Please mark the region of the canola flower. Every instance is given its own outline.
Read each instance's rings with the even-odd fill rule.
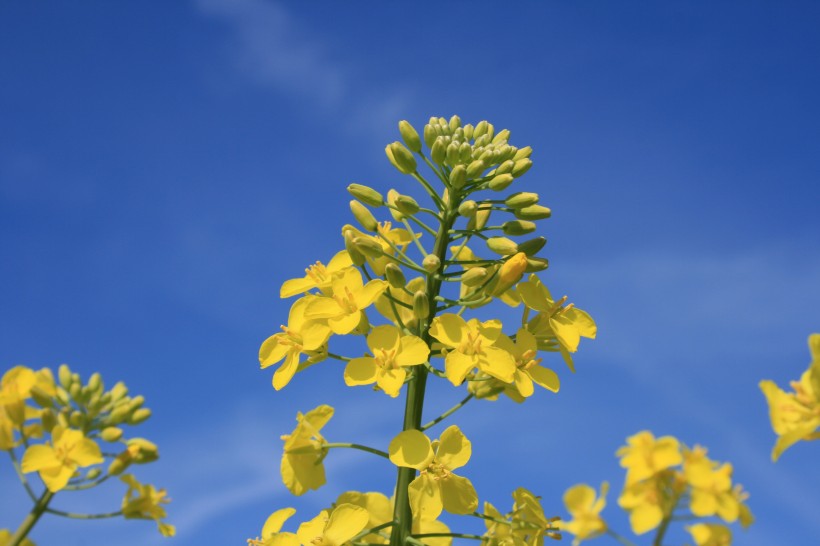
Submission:
[[[607,526],[600,513],[606,505],[606,498],[609,486],[605,481],[601,486],[598,494],[592,487],[585,484],[578,484],[570,488],[564,493],[563,502],[572,517],[570,521],[560,522],[559,528],[574,535],[573,546],[577,546],[583,541],[598,537],[607,530]]]

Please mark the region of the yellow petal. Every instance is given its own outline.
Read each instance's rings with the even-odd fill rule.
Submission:
[[[316,297],[310,299],[305,312],[305,317],[312,319],[327,319],[342,315],[345,311],[334,298],[326,297]],[[289,323],[293,327],[299,327]]]
[[[497,347],[491,347],[483,348],[483,353],[478,360],[478,365],[481,370],[490,375],[506,383],[512,383],[516,369],[517,369],[515,360],[512,354]]]
[[[433,321],[429,331],[430,335],[442,343],[450,347],[457,347],[461,344],[463,336],[467,333],[468,330],[466,321],[461,317],[455,314],[450,313],[437,316]]]
[[[433,460],[434,456],[430,440],[421,432],[417,430],[408,430],[400,433],[392,440],[389,446],[389,458],[397,466],[413,468],[420,470],[427,468]]]
[[[333,332],[334,333],[340,335],[346,335],[355,329],[358,325],[362,318],[362,311],[355,311],[349,314],[342,314],[336,317],[328,319],[328,324]]]
[[[70,451],[70,457],[79,467],[85,467],[104,462],[98,443],[92,440],[87,438],[81,438]]]
[[[328,405],[321,405],[309,411],[303,416],[303,420],[311,426],[316,431],[320,430],[332,417],[334,413],[334,408]]]
[[[514,375],[514,382],[516,390],[524,397],[530,397],[534,392],[533,381],[529,375],[520,369],[516,369]]]
[[[570,319],[575,326],[581,336],[593,339],[596,337],[597,331],[597,327],[591,316],[586,312],[576,307],[572,307],[572,308],[562,313],[562,314]]]
[[[546,288],[535,275],[531,275],[528,281],[517,284],[518,291],[525,305],[531,309],[542,312],[546,312],[550,311],[554,303],[549,292]]]
[[[630,511],[630,522],[633,532],[639,535],[647,532],[657,527],[663,518],[662,510],[656,505],[643,504]]]
[[[379,387],[388,395],[395,398],[399,393],[406,377],[406,372],[400,368],[396,369],[385,370],[381,373],[377,375],[376,381]]]
[[[261,538],[265,539],[274,533],[279,533],[286,520],[293,516],[295,514],[296,510],[292,508],[285,508],[273,512],[267,519],[262,529]]]
[[[552,370],[539,365],[535,365],[528,369],[527,369],[525,373],[529,374],[530,378],[536,383],[549,391],[557,393],[560,387],[560,380],[556,373]]]
[[[375,382],[378,368],[374,357],[358,357],[350,360],[347,364],[344,373],[344,377],[346,385],[351,386],[371,384]]]
[[[50,446],[44,445],[31,445],[25,452],[22,459],[21,465],[23,473],[28,473],[45,469],[57,467],[61,466],[61,461],[57,459],[54,449]]]
[[[438,448],[436,452],[436,459],[448,469],[453,470],[461,467],[467,464],[471,456],[471,442],[467,439],[456,425],[451,425],[440,435]]]
[[[313,545],[315,539],[323,537],[326,524],[329,517],[328,511],[324,510],[318,515],[312,519],[301,524],[296,532],[299,540],[302,545]]]
[[[328,272],[332,273],[336,273],[341,271],[344,269],[353,265],[350,256],[346,250],[342,250],[333,256],[329,262],[327,266]]]
[[[363,508],[350,504],[341,504],[334,509],[324,530],[325,546],[340,546],[348,541],[365,528],[369,520],[369,513]]]
[[[429,474],[423,474],[414,479],[408,487],[408,493],[411,510],[415,520],[434,520],[438,518],[442,511],[443,507],[439,482],[431,478]]]
[[[389,325],[383,325],[374,328],[367,337],[367,343],[371,350],[375,351],[380,350],[389,351],[393,351],[398,349],[400,343],[401,337],[399,330],[395,326]]]
[[[361,309],[363,309],[369,306],[386,290],[389,285],[385,280],[375,279],[370,281],[362,288],[360,292],[357,292],[355,298],[357,306]]]
[[[316,350],[326,342],[331,333],[331,329],[324,321],[310,320],[303,325],[299,332],[302,338],[302,344],[303,350],[310,351]]]
[[[316,287],[317,283],[312,279],[308,277],[291,279],[284,282],[280,289],[280,298],[287,298],[304,293]]]
[[[282,458],[280,469],[284,485],[296,496],[302,495],[308,491],[317,489],[326,483],[325,470],[323,464],[316,464],[314,456],[297,454],[293,455],[285,453]]]
[[[445,358],[445,373],[447,377],[453,384],[457,386],[461,384],[469,372],[478,365],[478,359],[474,356],[469,356],[457,351],[450,351]]]
[[[550,317],[549,323],[559,342],[570,352],[576,352],[580,341],[580,335],[578,329],[569,318],[560,314]]]
[[[38,473],[50,492],[57,492],[64,488],[73,474],[74,474],[75,468],[67,466],[60,466],[42,470]]]
[[[280,343],[280,342],[286,335],[279,333],[271,336],[265,340],[260,348],[259,355],[260,367],[263,369],[268,367],[280,361],[287,353],[290,347],[291,346]]]
[[[586,484],[578,484],[567,489],[563,497],[563,501],[568,511],[573,517],[590,512],[594,503],[596,494],[595,490],[590,486]]]
[[[280,390],[288,384],[298,369],[299,357],[298,351],[290,351],[287,355],[283,364],[277,370],[274,374],[272,380],[272,384],[275,390]]]
[[[426,343],[421,338],[411,335],[401,336],[401,348],[394,361],[399,366],[408,366],[422,364],[428,360],[430,350]]]
[[[452,474],[448,477],[440,481],[441,497],[444,510],[454,514],[468,514],[474,512],[478,505],[478,500],[476,492],[470,481],[466,478]]]

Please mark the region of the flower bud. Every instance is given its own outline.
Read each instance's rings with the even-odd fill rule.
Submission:
[[[506,174],[512,172],[515,164],[512,160],[507,160],[500,164],[494,172],[495,175]]]
[[[494,252],[501,255],[508,255],[518,253],[518,245],[513,241],[504,237],[490,237],[486,242],[489,249]]]
[[[56,395],[55,397],[60,404],[64,405],[68,405],[70,402],[70,397],[68,392],[63,387],[58,387],[56,390]]]
[[[515,161],[531,157],[532,149],[530,146],[526,146],[526,147],[518,149],[512,159]]]
[[[404,219],[404,215],[396,209],[396,202],[397,198],[401,195],[395,189],[390,189],[387,194],[387,202],[390,208],[390,212],[392,216],[395,221],[400,221]]]
[[[104,441],[109,442],[115,442],[119,440],[123,435],[123,430],[117,427],[107,427],[101,431],[100,436]]]
[[[48,408],[53,407],[54,403],[53,398],[50,396],[38,386],[31,387],[30,394],[31,396],[37,404],[44,408]]]
[[[359,266],[363,265],[366,261],[365,256],[361,253],[353,242],[356,237],[355,233],[351,228],[343,232],[345,243],[345,247],[354,265]]]
[[[110,392],[111,394],[111,401],[115,402],[126,396],[128,392],[127,388],[123,382],[119,382],[114,385]]]
[[[399,130],[403,140],[409,149],[414,152],[420,152],[422,147],[420,139],[418,134],[414,127],[410,123],[405,120],[399,121]]]
[[[459,148],[459,163],[469,163],[472,159],[472,148],[467,142],[463,142]]]
[[[43,410],[40,416],[42,427],[45,432],[51,432],[51,431],[57,423],[57,419],[56,416],[52,410],[47,408],[48,409]]]
[[[546,258],[536,257],[528,257],[527,264],[526,273],[530,273],[542,271],[548,268],[549,264],[548,260]]]
[[[72,380],[72,375],[69,367],[65,364],[61,364],[58,369],[58,377],[60,384],[64,389],[69,390]]]
[[[69,416],[68,422],[72,427],[77,428],[81,428],[85,422],[85,418],[83,414],[79,411],[74,410]]]
[[[383,249],[380,243],[369,237],[355,237],[352,242],[356,249],[362,254],[371,258],[380,258],[384,253]]]
[[[114,458],[107,469],[107,473],[112,476],[116,476],[121,474],[124,470],[128,468],[132,461],[129,451],[125,451]]]
[[[397,264],[391,262],[386,265],[384,271],[385,277],[391,287],[398,289],[403,289],[406,284],[406,279],[402,270]]]
[[[518,245],[518,249],[528,255],[528,256],[532,256],[542,249],[546,243],[546,238],[542,237],[537,237],[524,242],[523,242]]]
[[[425,291],[419,290],[414,293],[413,302],[413,311],[414,315],[417,319],[424,320],[429,316],[430,308],[429,299]]]
[[[480,159],[477,159],[468,165],[466,173],[468,179],[473,179],[479,176],[486,168],[485,162]]]
[[[549,208],[539,205],[532,205],[521,208],[514,211],[514,215],[519,219],[530,220],[537,220],[549,218],[551,215],[551,211]]]
[[[380,207],[384,205],[384,201],[382,195],[378,192],[370,187],[354,183],[347,186],[347,191],[356,198],[366,204],[376,207]]]
[[[470,218],[474,216],[478,210],[478,206],[476,202],[472,200],[468,200],[461,203],[458,208],[458,213],[463,217]]]
[[[145,421],[151,417],[152,413],[150,409],[146,408],[139,408],[131,414],[131,415],[127,420],[128,424],[132,425],[136,425],[141,423]]]
[[[101,474],[102,472],[100,468],[93,468],[87,472],[85,478],[87,480],[94,480],[98,478]]]
[[[446,158],[447,145],[446,141],[442,137],[438,137],[435,141],[431,149],[431,157],[434,162],[439,165],[443,164]]]
[[[527,207],[535,204],[538,202],[539,198],[538,194],[527,192],[518,192],[511,195],[505,200],[505,204],[509,207],[514,208],[514,209]]]
[[[463,165],[459,164],[452,169],[449,176],[450,184],[454,190],[460,190],[466,183],[467,176],[466,169]]]
[[[491,211],[490,207],[484,207],[480,206],[476,212],[469,220],[467,226],[467,230],[480,230],[485,227],[490,215]]]
[[[159,458],[158,449],[155,444],[143,438],[134,438],[127,441],[128,448],[133,458],[133,462],[140,464],[151,462]]]
[[[403,145],[397,141],[392,143],[385,148],[386,155],[390,161],[398,170],[404,174],[411,174],[415,172],[417,168],[416,161],[411,152]]]
[[[504,234],[512,236],[521,236],[535,231],[536,227],[535,223],[528,221],[520,220],[506,221],[502,226],[502,230]]]
[[[378,227],[378,222],[370,211],[366,207],[356,200],[350,200],[350,208],[355,218],[364,229],[368,231],[375,232]]]
[[[510,134],[511,134],[509,130],[505,129],[495,135],[492,140],[492,144],[499,144],[503,142],[505,143],[509,140]]]
[[[481,120],[475,127],[474,133],[474,137],[477,139],[487,133],[488,123],[486,120]]]
[[[422,263],[422,267],[427,271],[431,273],[437,272],[441,266],[441,262],[437,255],[432,254],[428,254],[424,259]]]
[[[488,186],[491,190],[498,191],[505,189],[512,183],[514,179],[513,175],[508,173],[509,174],[501,174],[497,175],[490,180]]]
[[[90,391],[94,392],[102,389],[102,380],[101,376],[97,371],[90,376],[87,386]]]
[[[407,216],[411,216],[415,214],[419,211],[419,206],[417,202],[411,197],[406,195],[399,195],[395,200],[395,205],[399,210],[403,214]]]
[[[451,132],[455,132],[454,131],[461,126],[461,121],[459,117],[460,116],[454,115],[450,118],[449,123],[449,125],[448,125]]]
[[[460,158],[459,145],[454,142],[450,142],[447,147],[446,152],[446,162],[450,165],[455,165],[459,164]]]
[[[522,252],[518,252],[503,263],[497,273],[498,281],[493,291],[493,295],[499,295],[507,291],[520,281],[524,274],[527,266],[527,255]]]
[[[473,268],[466,270],[461,279],[462,284],[471,287],[477,286],[485,281],[488,275],[488,273],[486,269],[482,267],[473,267]]]
[[[516,161],[514,167],[512,171],[512,175],[517,178],[523,175],[529,170],[532,165],[532,160],[525,158]]]
[[[80,383],[72,381],[68,390],[71,396],[74,400],[79,401],[82,393],[82,387]]]
[[[474,134],[474,127],[472,124],[468,124],[464,126],[463,127],[463,132],[464,138],[467,142],[468,141],[472,139]]]
[[[432,149],[432,147],[438,135],[433,125],[428,124],[424,128],[423,132],[424,140],[427,146]]]

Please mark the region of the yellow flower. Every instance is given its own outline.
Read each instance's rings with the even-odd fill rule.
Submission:
[[[520,328],[517,333],[515,341],[502,333],[495,345],[513,355],[516,363],[516,368],[514,376],[514,387],[520,395],[526,398],[532,395],[534,391],[533,382],[552,392],[558,392],[560,385],[559,378],[555,372],[540,365],[542,358],[536,358],[538,349],[535,337],[527,329]]]
[[[348,504],[358,506],[366,510],[369,518],[365,528],[371,529],[388,522],[392,520],[393,512],[392,502],[383,493],[373,492],[364,493],[353,491],[348,491],[340,495],[336,500],[335,505]],[[359,542],[364,542],[374,544],[385,544],[390,541],[376,533],[370,533],[359,539]]]
[[[406,286],[407,291],[388,287],[382,295],[375,301],[374,306],[381,315],[398,326],[402,325],[411,330],[416,328],[418,320],[415,316],[412,308],[413,302],[413,294],[418,291],[424,289],[425,281],[423,277],[418,277],[409,281]],[[395,302],[391,302],[388,295],[395,299],[407,305],[406,306]]]
[[[695,542],[696,546],[730,546],[732,542],[732,534],[730,529],[725,525],[709,523],[698,523],[691,526],[687,526],[686,529],[690,534]]]
[[[709,459],[706,455],[706,450],[698,445],[693,450],[687,453],[684,462],[684,477],[691,486],[691,494],[690,509],[695,516],[702,517],[717,515],[727,522],[733,522],[737,520],[740,514],[740,505],[739,492],[735,492],[732,487],[732,465],[726,462],[722,465]]]
[[[278,391],[288,384],[298,369],[300,356],[304,353],[314,362],[323,357],[322,348],[331,334],[331,329],[324,320],[316,320],[306,317],[306,311],[311,301],[318,298],[308,296],[295,301],[291,308],[288,319],[288,326],[281,325],[282,332],[271,336],[262,343],[259,354],[260,365],[262,369],[266,368],[278,362],[284,358],[284,363],[273,375],[273,387]]]
[[[537,496],[523,487],[520,487],[513,492],[514,503],[512,516],[513,528],[515,535],[523,540],[527,546],[543,546],[545,536],[555,539],[560,539],[560,535],[555,531],[559,529],[553,525],[558,518],[547,518]]]
[[[629,512],[631,529],[637,534],[643,534],[657,527],[672,508],[672,504],[683,492],[685,488],[685,482],[678,472],[673,470],[666,470],[655,474],[648,479],[630,484],[626,484],[618,500],[618,505]]]
[[[18,428],[15,424],[8,416],[4,406],[0,405],[0,450],[9,450],[16,446],[14,435],[14,431]]]
[[[476,368],[506,383],[511,383],[514,379],[517,368],[514,356],[496,344],[501,334],[501,322],[497,320],[481,322],[474,318],[467,322],[457,314],[444,314],[434,318],[429,333],[444,345],[452,349],[447,352],[445,359],[445,370],[447,378],[455,385],[460,385],[470,371]]]
[[[326,451],[324,447],[325,441],[319,432],[322,427],[328,422],[335,412],[331,406],[321,405],[305,414],[297,413],[297,426],[292,433],[281,437],[284,441],[283,456],[281,462],[281,473],[284,484],[295,495],[299,496],[312,489],[317,489],[326,483],[325,470],[322,461]]]
[[[666,436],[656,439],[650,431],[642,431],[626,439],[628,445],[619,448],[616,454],[621,457],[620,466],[627,469],[626,484],[629,485],[648,478],[663,470],[679,464],[683,461],[678,440],[671,436]]]
[[[606,497],[609,487],[607,482],[603,482],[597,499],[595,490],[591,486],[584,484],[578,484],[570,488],[564,493],[563,501],[573,520],[559,522],[559,528],[574,535],[573,546],[577,546],[581,541],[594,538],[606,532],[607,526],[600,514],[606,504]]]
[[[350,257],[347,251],[343,250],[334,255],[326,267],[319,261],[305,269],[306,276],[302,278],[291,279],[284,282],[280,290],[280,298],[287,298],[299,294],[305,293],[313,289],[317,288],[325,295],[329,295],[332,279],[337,275],[342,274],[345,269],[353,265]]]
[[[369,520],[368,512],[364,508],[346,503],[337,506],[331,511],[325,510],[311,520],[301,524],[297,531],[297,535],[302,546],[341,546],[349,541],[365,528]]]
[[[297,535],[293,533],[281,532],[281,529],[284,524],[296,511],[292,508],[285,508],[273,512],[267,519],[263,526],[260,538],[248,540],[248,546],[299,546],[300,544]]]
[[[543,340],[542,350],[558,350],[562,355],[569,366],[574,371],[571,354],[577,351],[581,337],[595,339],[597,332],[597,326],[589,314],[571,304],[565,306],[566,296],[557,301],[553,299],[548,289],[541,282],[535,274],[531,274],[528,281],[522,282],[517,285],[518,292],[527,307],[539,313],[529,323],[528,328],[539,340]]]
[[[123,516],[127,519],[145,519],[155,521],[161,534],[167,537],[175,536],[175,526],[160,521],[168,516],[163,505],[168,504],[170,500],[165,489],[157,489],[152,485],[139,483],[132,474],[126,474],[119,478],[129,486],[122,503]]]
[[[483,281],[474,286],[467,285],[462,282],[460,286],[460,299],[471,302],[467,307],[474,308],[480,307],[492,301],[493,296],[510,306],[515,307],[520,304],[521,299],[514,285],[522,276],[517,273],[522,263],[522,257],[517,255],[508,259],[502,266],[496,265],[483,266],[474,262],[484,259],[475,254],[469,247],[458,245],[450,248],[453,260],[459,260],[461,266],[465,272],[475,268],[483,268],[487,271]],[[525,255],[523,261],[526,266]]]
[[[313,297],[307,306],[305,316],[309,319],[325,319],[333,332],[340,335],[345,335],[356,329],[360,322],[367,320],[364,310],[374,302],[376,298],[384,292],[388,285],[386,281],[379,279],[374,279],[363,285],[361,275],[355,268],[348,268],[340,275],[332,280],[331,287],[332,297]]]
[[[7,415],[19,428],[28,417],[40,415],[31,411],[27,411],[25,401],[30,398],[32,389],[36,387],[48,396],[52,396],[56,393],[53,378],[49,369],[44,368],[36,372],[24,366],[15,366],[6,372],[0,381],[0,406],[4,407]]]
[[[777,461],[785,450],[800,440],[813,440],[820,439],[820,434],[817,430],[820,425],[820,334],[815,333],[809,336],[809,345],[812,356],[812,362],[808,370],[803,373],[799,382],[791,382],[793,393],[784,392],[773,381],[765,380],[760,382],[760,387],[766,397],[769,407],[771,425],[778,438],[771,455],[773,461]]]
[[[402,335],[396,326],[388,325],[375,327],[367,337],[367,343],[372,352],[373,356],[355,358],[349,361],[344,372],[345,382],[348,386],[363,385],[375,383],[387,394],[392,397],[397,397],[406,377],[405,367],[417,365],[426,362],[429,355],[429,349],[422,339],[412,335]]]
[[[370,241],[378,243],[382,248],[384,255],[377,257],[365,255],[366,261],[376,275],[380,276],[384,275],[385,268],[388,263],[396,263],[390,256],[395,256],[396,252],[390,243],[403,252],[409,244],[413,242],[413,236],[409,231],[399,228],[393,230],[391,222],[383,222],[378,224],[377,232],[379,236],[373,236],[363,232],[350,225],[344,225],[342,228],[342,234],[350,230],[355,238],[360,237]]]
[[[525,546],[525,541],[513,533],[512,521],[508,518],[505,518],[490,502],[485,502],[483,514],[489,518],[483,519],[487,530],[482,537],[486,546]]]
[[[471,444],[456,425],[447,428],[442,434],[439,440],[432,442],[419,430],[407,430],[400,433],[389,444],[389,458],[396,466],[413,468],[421,472],[409,485],[408,491],[411,508],[415,518],[426,520],[436,520],[443,510],[456,514],[468,514],[474,511],[478,504],[477,494],[471,482],[466,478],[455,475],[452,471],[466,465],[471,455]]]
[[[9,543],[12,537],[12,533],[7,529],[0,529],[0,546],[5,546]],[[20,546],[35,546],[35,543],[26,538],[20,543]]]
[[[67,429],[56,425],[52,431],[52,440],[51,445],[32,445],[25,452],[22,459],[22,472],[27,473],[37,471],[50,492],[56,492],[64,488],[78,467],[85,467],[104,462],[98,445],[94,441],[86,438],[80,430]]]

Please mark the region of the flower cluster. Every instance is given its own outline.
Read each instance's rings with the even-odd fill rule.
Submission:
[[[92,374],[85,383],[64,364],[59,367],[56,380],[50,369],[33,370],[24,366],[17,366],[5,372],[0,383],[0,449],[9,452],[19,476],[39,515],[45,512],[61,515],[68,514],[48,507],[52,498],[57,492],[89,489],[121,474],[133,464],[145,464],[159,459],[157,445],[141,437],[126,438],[124,429],[144,422],[152,415],[141,396],[129,396],[127,387],[119,382],[107,391],[99,373]],[[163,536],[174,536],[174,527],[161,521],[167,515],[160,505],[168,502],[164,490],[157,491],[153,486],[140,484],[132,474],[120,476],[128,487],[120,511],[102,515],[155,520]],[[46,488],[39,499],[25,475],[37,473]],[[8,540],[22,541],[29,529],[21,529]]]
[[[771,425],[778,437],[771,455],[773,462],[777,460],[787,448],[802,440],[816,440],[820,438],[820,381],[820,332],[809,336],[808,343],[812,358],[809,368],[801,375],[800,380],[791,382],[792,392],[784,392],[771,380],[760,381],[760,387],[766,397],[769,407]]]

